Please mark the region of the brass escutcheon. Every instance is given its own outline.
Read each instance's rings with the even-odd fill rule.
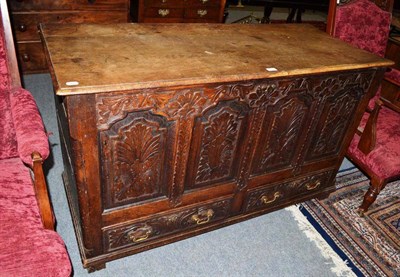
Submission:
[[[204,224],[209,222],[213,215],[214,215],[214,211],[211,209],[206,210],[208,211],[199,211],[198,214],[192,215],[191,219],[198,225]]]
[[[159,9],[158,12],[158,14],[162,16],[163,17],[167,16],[170,12],[169,9]]]
[[[198,10],[197,13],[200,17],[202,17],[206,15],[207,15],[207,10]]]
[[[265,204],[267,204],[271,203],[275,201],[280,197],[282,196],[280,192],[278,191],[274,193],[274,197],[271,199],[267,199],[269,198],[265,195],[261,197],[261,201]]]
[[[311,184],[307,184],[306,188],[308,189],[306,190],[313,190],[319,187],[321,183],[320,181],[315,182],[317,183]]]

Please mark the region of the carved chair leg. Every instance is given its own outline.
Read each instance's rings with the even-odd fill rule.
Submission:
[[[362,203],[358,210],[359,216],[363,216],[365,212],[367,212],[369,208],[376,199],[381,190],[384,188],[387,182],[385,181],[378,180],[374,179],[371,179],[370,186],[368,190],[364,196],[363,202]]]

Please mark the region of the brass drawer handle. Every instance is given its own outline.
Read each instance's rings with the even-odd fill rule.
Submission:
[[[198,212],[200,213],[193,215],[192,215],[191,219],[198,225],[204,224],[209,222],[212,217],[213,217],[214,213],[215,212],[211,209],[206,210],[200,211]]]
[[[158,12],[159,15],[163,17],[167,16],[170,12],[169,9],[159,9]]]
[[[207,0],[200,0],[202,3],[203,4],[207,3],[209,1]]]
[[[320,181],[315,182],[317,183],[311,184],[307,184],[306,188],[308,189],[306,190],[313,190],[319,187],[321,183]]]
[[[161,0],[162,3],[166,3],[168,1],[166,0]]]
[[[22,24],[18,25],[18,29],[20,32],[24,32],[28,29],[27,28],[25,24]]]
[[[271,199],[267,199],[269,198],[265,195],[261,197],[261,199],[262,203],[267,204],[274,202],[280,197],[283,195],[278,191],[279,192],[275,192],[273,198]]]
[[[23,54],[22,55],[22,60],[25,62],[29,62],[30,61],[30,57],[29,54],[25,53]]]
[[[200,17],[202,17],[206,15],[207,15],[207,10],[198,10],[197,13]]]
[[[128,234],[129,239],[133,242],[136,243],[143,241],[147,239],[148,239],[152,232],[153,231],[151,226],[145,226],[137,229],[136,230],[129,233]]]

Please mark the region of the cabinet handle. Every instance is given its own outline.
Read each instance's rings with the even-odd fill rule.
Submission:
[[[166,0],[161,0],[162,3],[166,3],[168,1]]]
[[[202,17],[206,15],[207,15],[207,10],[198,10],[197,13],[200,17]]]
[[[30,61],[30,57],[29,54],[25,53],[23,54],[22,55],[22,60],[25,62],[29,62]]]
[[[152,232],[152,227],[147,225],[139,228],[134,231],[128,233],[128,236],[131,241],[135,243],[143,241],[147,239],[148,239]]]
[[[311,184],[307,184],[306,188],[308,189],[306,190],[313,190],[319,187],[321,183],[320,181],[315,182],[317,183]]]
[[[212,217],[213,217],[214,213],[215,212],[211,209],[207,209],[209,210],[203,210],[198,212],[198,214],[192,215],[191,219],[198,225],[204,224],[209,222]]]
[[[261,199],[262,203],[267,204],[274,202],[280,197],[283,195],[278,191],[279,192],[275,192],[273,198],[271,199],[267,199],[269,198],[265,195],[261,197]]]
[[[18,25],[18,29],[20,32],[24,32],[28,29],[27,28],[25,24],[22,24]]]
[[[202,3],[203,4],[207,3],[209,0],[200,0]]]
[[[159,9],[158,12],[159,15],[163,17],[167,16],[170,12],[169,9]]]

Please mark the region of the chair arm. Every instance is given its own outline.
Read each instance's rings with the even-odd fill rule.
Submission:
[[[368,119],[363,131],[361,132],[358,147],[360,151],[367,155],[375,148],[376,142],[376,129],[379,112],[383,104],[383,102],[379,99],[375,100],[375,104],[374,108],[371,112]]]
[[[33,167],[32,153],[38,152],[44,161],[49,155],[49,144],[47,135],[39,112],[34,99],[30,93],[22,88],[16,88],[10,95],[12,114],[14,126],[16,134],[19,155],[23,162]]]
[[[42,166],[43,160],[38,152],[32,153],[33,167],[34,181],[33,179],[36,197],[38,204],[40,212],[42,222],[45,229],[54,230],[55,224],[53,213],[45,179]]]

